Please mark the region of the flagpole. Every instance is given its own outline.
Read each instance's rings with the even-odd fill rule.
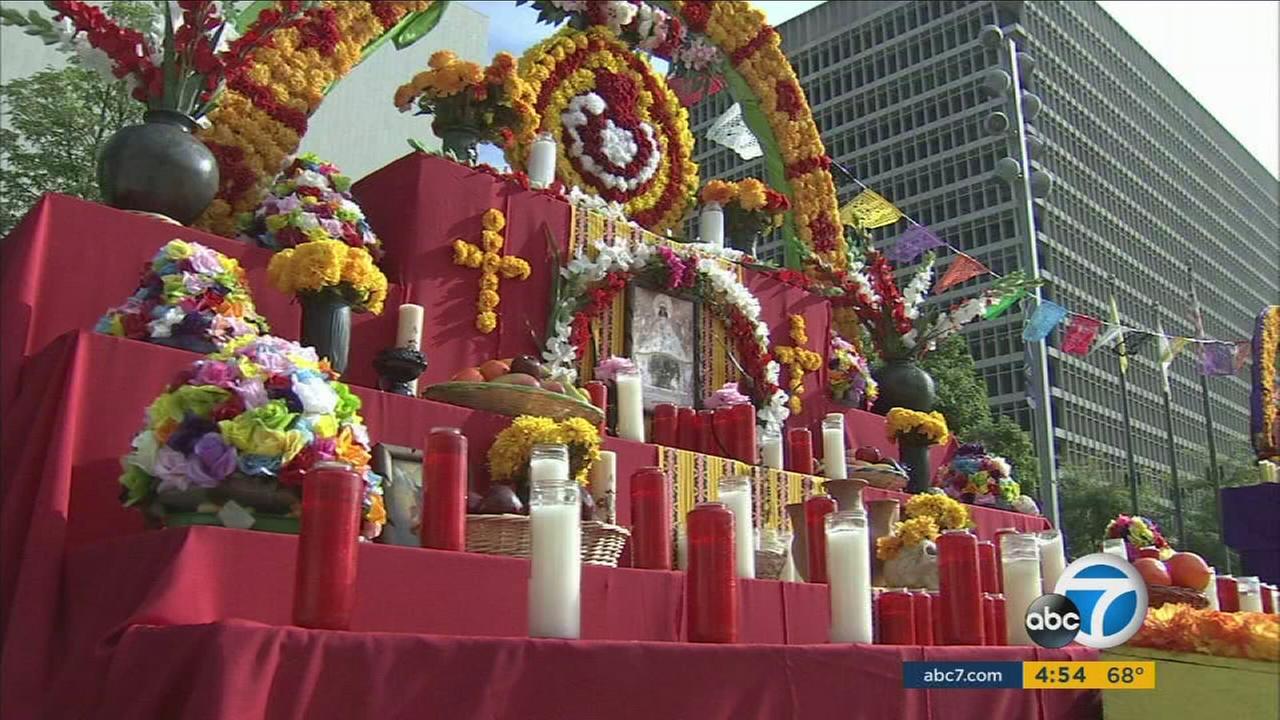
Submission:
[[[1122,404],[1123,433],[1126,457],[1127,476],[1130,498],[1131,514],[1135,515],[1139,514],[1139,481],[1132,432],[1131,409],[1126,367],[1128,358],[1128,349],[1124,339],[1124,332],[1121,330],[1120,341],[1117,346],[1117,362]],[[1113,321],[1119,324],[1118,311],[1114,292],[1109,296],[1113,314]],[[1116,283],[1114,275],[1108,275],[1109,286],[1114,288]]]
[[[1169,466],[1173,488],[1175,521],[1175,528],[1178,543],[1185,543],[1184,524],[1181,488],[1177,460],[1172,407],[1171,388],[1168,376],[1172,360],[1166,366],[1164,357],[1159,357],[1158,361],[1161,367],[1162,379],[1162,391]],[[1157,328],[1161,336],[1160,350],[1163,355],[1169,339],[1165,336],[1162,324],[1157,320]],[[1151,306],[1153,313],[1159,314],[1159,305],[1152,301]]]
[[[1208,348],[1203,343],[1200,347],[1202,368],[1199,375],[1202,403],[1202,410],[1205,420],[1210,480],[1214,492],[1215,518],[1219,540],[1223,553],[1222,562],[1225,574],[1231,574],[1231,565],[1230,554],[1223,541],[1224,529],[1220,494],[1221,486],[1221,473],[1218,461],[1213,415],[1204,358]],[[1203,339],[1205,335],[1200,304],[1198,298],[1196,277],[1192,265],[1186,264],[1186,270],[1190,285],[1197,339]],[[1185,543],[1186,539],[1180,538],[1181,542]]]

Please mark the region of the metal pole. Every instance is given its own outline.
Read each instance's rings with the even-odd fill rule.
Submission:
[[[1054,527],[1061,527],[1060,520],[1052,410],[1046,342],[1041,340],[1030,344],[1033,384],[1037,401],[1033,413],[1033,431],[1039,464],[1041,509]],[[1019,186],[1014,189],[1013,195],[1020,208],[1016,214],[1025,243],[1026,259],[1025,271],[1033,282],[1041,278],[1035,226],[1033,194],[1031,188],[1031,161],[1027,143],[1026,126],[1022,103],[1022,84],[1019,74],[1016,43],[1013,38],[1005,37],[1005,50],[1010,68],[1015,152],[1021,171]],[[1042,299],[1040,287],[1035,286],[1030,293],[1031,309],[1032,314],[1039,306]]]
[[[1176,536],[1179,543],[1184,543],[1186,539],[1184,532],[1184,523],[1180,482],[1177,460],[1172,407],[1171,386],[1167,379],[1168,370],[1163,367],[1162,358],[1157,358],[1161,366],[1162,380],[1161,384],[1164,410],[1168,457],[1173,488]],[[1158,313],[1158,307],[1154,301],[1151,305],[1153,312]]]
[[[1132,434],[1131,407],[1125,366],[1127,362],[1128,348],[1122,333],[1117,348],[1117,366],[1122,404],[1123,435],[1126,457],[1127,477],[1130,494],[1131,514],[1139,514],[1139,491],[1137,466]],[[1114,275],[1108,275],[1109,286],[1114,288],[1116,280]],[[1113,291],[1110,298],[1112,309],[1117,307]],[[1118,316],[1112,319],[1118,323]]]
[[[1221,473],[1218,461],[1213,414],[1207,379],[1202,367],[1199,377],[1202,403],[1202,411],[1205,419],[1210,481],[1214,491],[1215,519],[1219,540],[1223,550],[1222,564],[1227,575],[1231,573],[1230,554],[1223,540],[1224,529],[1220,494],[1221,484]],[[1203,339],[1205,335],[1194,270],[1189,263],[1186,267],[1192,296],[1197,339]],[[1202,354],[1206,348],[1200,347]],[[1179,538],[1185,544],[1185,538]]]

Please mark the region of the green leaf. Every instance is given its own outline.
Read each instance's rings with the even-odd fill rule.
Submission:
[[[407,141],[410,146],[415,150],[427,154],[432,154],[431,150],[424,145],[421,141],[415,138],[409,138]]]
[[[11,8],[0,8],[0,20],[7,24],[21,27],[28,25],[28,20],[18,11]]]
[[[275,5],[274,0],[257,0],[245,7],[239,10],[231,21],[238,32],[242,34],[255,22],[262,11]]]
[[[398,50],[402,50],[410,46],[427,34],[438,24],[448,4],[447,0],[438,0],[424,11],[412,13],[406,18],[407,23],[403,20],[389,33],[392,37],[395,46]]]

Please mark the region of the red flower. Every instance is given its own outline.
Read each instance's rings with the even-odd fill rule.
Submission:
[[[212,420],[217,421],[232,419],[244,412],[246,408],[242,400],[238,394],[233,393],[230,398],[214,408],[212,412]]]
[[[705,32],[710,16],[712,9],[710,0],[689,0],[683,5],[682,12],[690,28],[697,32],[701,33]]]
[[[138,314],[129,313],[122,315],[121,320],[125,337],[136,339],[146,339],[148,335],[147,320]]]
[[[819,216],[810,222],[809,226],[812,236],[812,243],[815,250],[822,253],[834,251],[840,236],[840,230],[826,216]]]
[[[765,25],[759,31],[749,42],[732,53],[730,59],[732,64],[736,66],[748,59],[752,55],[761,47],[769,43],[771,39],[776,36],[776,31],[772,26]]]

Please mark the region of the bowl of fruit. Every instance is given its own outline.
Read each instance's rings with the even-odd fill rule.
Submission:
[[[1147,587],[1150,607],[1159,607],[1166,604],[1186,604],[1198,608],[1208,607],[1209,602],[1206,592],[1212,579],[1212,570],[1200,555],[1190,552],[1176,552],[1163,560],[1155,556],[1141,555],[1131,562],[1143,577]]]
[[[908,480],[907,472],[896,460],[884,456],[879,449],[873,446],[862,446],[855,451],[848,464],[849,478],[863,480],[873,487],[891,490],[901,490],[906,487]]]
[[[479,366],[465,369],[454,374],[450,381],[427,386],[421,393],[423,398],[509,416],[532,415],[550,418],[559,421],[577,416],[594,424],[604,422],[603,410],[591,404],[586,391],[551,378],[543,366],[534,356],[524,355],[513,358],[489,360]]]

